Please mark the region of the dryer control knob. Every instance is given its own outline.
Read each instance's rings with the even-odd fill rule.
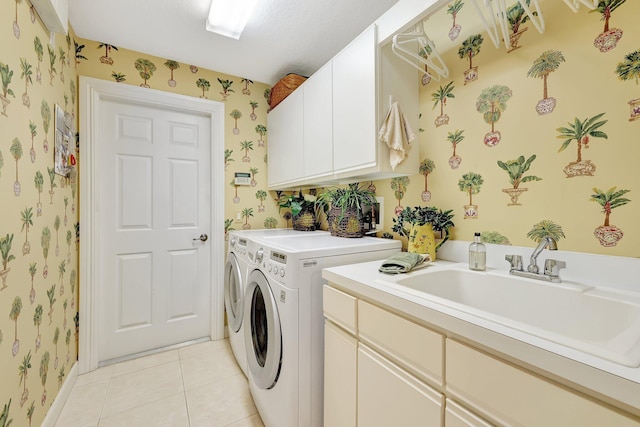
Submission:
[[[231,248],[235,247],[236,242],[236,238],[234,237],[230,240],[229,244]]]
[[[256,252],[256,261],[259,263],[261,263],[263,259],[264,254],[264,250],[265,249],[261,248]]]
[[[271,272],[273,267],[271,264],[268,264],[267,269],[270,273]]]
[[[280,272],[280,276],[283,277],[285,276],[285,270],[283,267]]]
[[[276,265],[273,270],[273,273],[276,275],[278,275],[278,268]]]

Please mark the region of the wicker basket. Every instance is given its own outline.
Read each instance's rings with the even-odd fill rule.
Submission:
[[[328,216],[329,230],[332,236],[351,238],[362,238],[365,234],[364,224],[361,214],[354,208],[347,208],[343,213],[341,207],[332,207],[329,212]]]
[[[316,231],[316,218],[315,213],[312,207],[308,208],[303,208],[301,212],[297,215],[292,217],[293,227],[294,230],[303,231]]]
[[[271,109],[275,108],[277,105],[289,95],[307,79],[306,77],[291,73],[292,74],[288,74],[277,82],[272,88],[270,93],[269,104]]]

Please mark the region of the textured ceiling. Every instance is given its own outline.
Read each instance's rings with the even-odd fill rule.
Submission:
[[[260,0],[240,39],[235,41],[204,30],[211,0],[69,0],[69,21],[79,37],[178,61],[272,85],[287,73],[292,72],[308,76],[312,74],[398,0]]]

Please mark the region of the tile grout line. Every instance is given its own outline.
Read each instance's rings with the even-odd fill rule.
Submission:
[[[191,416],[188,403],[186,391],[186,386],[184,378],[183,363],[183,357],[180,351],[180,349],[178,349],[178,356],[180,368],[181,378],[183,386],[183,394],[187,417],[189,427],[191,427]]]
[[[107,387],[106,392],[105,392],[103,397],[101,406],[100,411],[97,422],[97,427],[101,424],[102,416],[109,391],[111,387],[111,383],[113,374],[113,368],[110,369],[110,370]]]

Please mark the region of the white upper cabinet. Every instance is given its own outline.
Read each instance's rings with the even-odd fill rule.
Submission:
[[[413,67],[394,55],[389,43],[379,47],[376,34],[376,26],[372,25],[362,33],[331,60],[269,113],[268,122],[269,135],[268,140],[268,184],[270,189],[286,189],[301,186],[324,185],[387,178],[418,173],[419,149],[417,139],[407,149],[408,157],[393,170],[390,164],[390,149],[378,139],[378,131],[390,107],[390,98],[398,102],[409,126],[417,132],[419,109],[419,74]]]
[[[303,91],[299,89],[292,93],[268,114],[268,183],[270,188],[286,187],[300,182],[303,176]]]
[[[309,180],[331,176],[333,172],[333,104],[332,81],[332,64],[330,61],[305,82],[302,87],[304,94],[303,111],[304,157],[304,179]]]
[[[334,171],[337,173],[375,166],[377,155],[376,131],[377,107],[376,97],[377,93],[377,47],[375,26],[371,26],[338,54],[333,58],[333,131],[334,153],[333,157]]]

